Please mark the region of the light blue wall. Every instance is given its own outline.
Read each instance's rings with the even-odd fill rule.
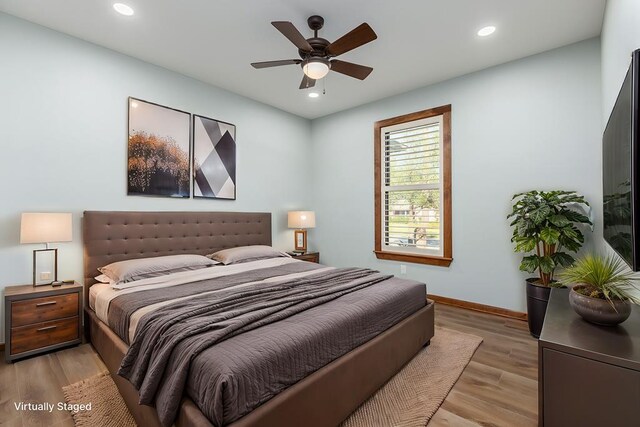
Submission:
[[[352,265],[367,266],[400,275],[400,262],[377,260],[372,252],[374,246],[373,169],[373,125],[375,121],[446,104],[452,104],[453,261],[449,268],[407,264],[407,277],[426,282],[430,293],[521,311],[525,310],[524,281],[526,275],[518,271],[519,256],[512,253],[507,215],[512,194],[531,189],[572,189],[584,194],[593,206],[596,219],[596,236],[601,234],[601,124],[600,39],[592,39],[386,99],[312,121],[313,207],[317,213],[317,232],[313,238],[322,253],[323,262],[341,266]]]
[[[605,16],[603,21],[601,53],[602,57],[602,65],[603,123],[603,131],[623,82],[631,60],[631,52],[640,48],[640,0],[608,0],[605,12]]]
[[[291,249],[293,236],[286,226],[286,210],[310,208],[309,121],[175,73],[97,46],[0,13],[0,179],[3,195],[0,205],[0,289],[7,285],[31,283],[31,252],[37,245],[19,245],[19,215],[25,211],[65,211],[74,213],[74,242],[60,245],[60,278],[82,279],[82,260],[80,220],[82,210],[162,210],[269,211],[273,213],[275,247]],[[126,170],[127,96],[133,96],[176,108],[233,123],[237,126],[237,201],[187,200],[126,196]]]
[[[622,85],[631,61],[631,53],[640,47],[640,0],[609,0],[606,7],[601,38],[602,78],[602,132],[604,130]],[[606,252],[618,256],[603,238],[600,244]]]
[[[408,264],[407,277],[427,282],[431,293],[524,311],[523,277],[517,268],[519,256],[512,254],[506,217],[512,193],[531,188],[572,188],[584,193],[595,207],[595,215],[599,220],[601,203],[600,160],[601,106],[599,41],[594,39],[434,85],[309,122],[301,118],[152,65],[0,13],[0,177],[5,186],[4,202],[0,204],[0,286],[30,282],[32,245],[19,246],[19,213],[26,211],[73,211],[75,242],[60,245],[60,278],[82,278],[80,220],[82,210],[200,210],[271,211],[274,215],[274,245],[289,250],[292,236],[286,225],[287,209],[316,209],[318,227],[310,232],[310,248],[320,249],[323,263],[339,266],[360,265],[400,274],[399,263],[375,260],[373,250],[373,123],[377,120],[449,103],[453,105],[453,173],[454,261],[450,269]],[[129,95],[237,124],[238,134],[238,201],[180,200],[126,196],[126,100]]]

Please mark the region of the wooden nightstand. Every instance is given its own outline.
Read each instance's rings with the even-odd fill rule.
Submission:
[[[294,255],[294,254],[290,252],[289,254],[295,259],[305,261],[317,263],[319,263],[319,252],[309,252],[302,255]]]
[[[64,284],[60,287],[23,285],[6,287],[4,291],[5,327],[5,360],[9,362],[16,359],[80,343],[82,336],[82,324],[83,286],[75,281],[73,284]]]

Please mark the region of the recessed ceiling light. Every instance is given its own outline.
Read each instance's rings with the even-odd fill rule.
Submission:
[[[113,8],[119,13],[126,16],[132,16],[134,13],[134,9],[129,6],[125,4],[121,3],[114,3]]]
[[[481,28],[477,33],[478,36],[484,37],[488,36],[492,34],[496,31],[496,27],[494,26],[488,26]]]
[[[308,95],[308,97],[312,98],[316,98],[319,97],[319,93],[315,92],[309,92]]]

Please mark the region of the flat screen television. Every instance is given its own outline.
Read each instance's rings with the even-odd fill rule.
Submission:
[[[640,269],[640,121],[639,113],[640,91],[640,49],[632,53],[632,61],[604,132],[603,139],[603,202],[604,238],[608,243],[629,265],[635,272]]]

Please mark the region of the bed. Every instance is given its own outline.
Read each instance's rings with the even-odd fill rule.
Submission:
[[[424,295],[426,291],[414,282],[391,278],[273,323],[235,336],[206,350],[204,355],[195,358],[189,372],[189,380],[181,397],[175,426],[200,426],[229,425],[234,427],[257,426],[327,426],[339,424],[415,355],[433,337],[433,305],[423,298],[420,304],[415,302],[418,295]],[[117,261],[157,256],[192,253],[204,255],[218,250],[249,245],[271,245],[271,215],[266,213],[201,212],[104,212],[88,211],[84,213],[83,226],[85,282],[85,329],[88,333],[88,339],[103,359],[134,418],[140,426],[161,426],[155,407],[138,404],[140,396],[132,384],[116,374],[128,350],[127,337],[115,332],[100,310],[93,311],[97,301],[88,302],[91,295],[95,298],[97,287],[91,290],[98,267]],[[260,396],[234,412],[235,397],[231,396],[222,408],[212,409],[206,390],[215,369],[227,369],[214,366],[243,347],[269,345],[261,336],[269,336],[277,340],[278,335],[290,337],[292,341],[318,336],[318,343],[308,345],[321,355],[305,368],[304,376],[288,384],[269,385],[270,375],[252,385]],[[347,311],[362,312],[360,304],[375,304],[383,312],[379,331],[362,326],[377,323],[364,316],[357,328],[338,327],[338,329],[358,329],[352,333],[363,339],[361,328],[369,332],[365,341],[333,359],[324,353],[332,349],[336,334],[329,334],[310,320],[330,317],[333,323],[347,322]],[[303,267],[304,261],[282,259],[266,261],[302,271],[312,270],[313,277],[320,275],[323,266]],[[238,364],[255,370],[255,355],[243,357],[238,353]],[[266,271],[266,266],[257,261],[245,267],[256,272]],[[280,338],[283,351],[288,351],[286,339]],[[266,346],[263,353],[274,352]],[[223,390],[228,391],[229,387],[226,382]]]

